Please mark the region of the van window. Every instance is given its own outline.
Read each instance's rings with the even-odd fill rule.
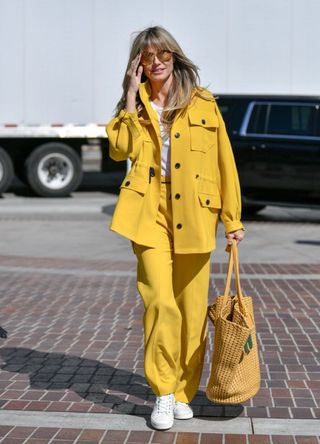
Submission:
[[[261,134],[265,133],[266,120],[267,110],[268,105],[266,104],[255,104],[253,107],[248,125],[247,129],[247,133]]]
[[[269,134],[280,135],[278,134],[287,135],[314,136],[314,122],[316,109],[314,105],[282,104],[272,104],[270,108],[268,123],[266,132]]]

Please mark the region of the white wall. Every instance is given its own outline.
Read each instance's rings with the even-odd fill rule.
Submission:
[[[320,41],[317,30],[320,7],[320,0],[223,0],[159,0],[155,1],[138,0],[0,0],[0,123],[97,122],[103,123],[111,117],[112,111],[121,94],[121,85],[128,56],[131,33],[156,24],[164,25],[177,39],[188,56],[200,67],[201,83],[216,93],[232,92],[239,93],[320,94]]]

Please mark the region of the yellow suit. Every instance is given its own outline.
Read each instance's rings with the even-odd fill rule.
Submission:
[[[226,233],[243,228],[240,218],[241,214],[241,199],[238,177],[232,150],[223,120],[213,97],[208,92],[209,101],[195,95],[185,113],[178,113],[171,129],[171,181],[174,248],[174,253],[200,253],[212,251],[215,247],[216,229],[220,213]],[[153,231],[160,200],[161,152],[162,140],[157,116],[149,102],[150,86],[148,82],[140,84],[139,93],[145,108],[141,114],[129,113],[124,110],[107,124],[106,130],[108,135],[110,147],[110,157],[115,160],[124,160],[130,158],[133,163],[130,171],[123,181],[118,202],[113,217],[110,228],[122,235],[141,245],[154,246]],[[149,120],[150,125],[143,124]]]
[[[223,120],[213,97],[204,90],[209,100],[194,95],[185,113],[179,112],[172,126],[170,136],[171,166],[171,183],[161,176],[161,151],[162,143],[158,118],[149,102],[150,86],[147,82],[140,85],[139,93],[145,109],[139,113],[129,113],[123,110],[107,126],[110,148],[110,157],[116,160],[132,159],[132,167],[122,184],[120,194],[110,228],[131,240],[138,260],[137,277],[137,287],[144,303],[145,375],[155,395],[174,393],[176,401],[190,402],[196,393],[200,381],[204,358],[207,329],[207,313],[210,264],[210,253],[215,247],[216,231],[219,215],[224,223],[226,233],[244,227],[240,221],[241,205],[239,182],[232,151]]]

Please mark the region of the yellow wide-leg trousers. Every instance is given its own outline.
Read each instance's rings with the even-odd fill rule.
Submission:
[[[207,331],[207,312],[210,266],[210,253],[188,254],[174,254],[173,247],[171,197],[170,183],[162,179],[161,188],[161,196],[157,220],[157,229],[154,233],[157,245],[153,248],[133,243],[133,248],[138,260],[137,273],[137,288],[143,300],[145,309],[144,318],[144,344],[145,348],[144,361],[145,376],[154,393],[158,396],[174,392],[176,401],[185,402],[190,402],[195,395],[199,385],[203,366]]]

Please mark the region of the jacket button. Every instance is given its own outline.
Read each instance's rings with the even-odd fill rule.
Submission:
[[[178,229],[181,229],[182,228],[182,224],[180,223],[176,225],[177,230]]]
[[[198,179],[199,178],[199,174],[196,174],[195,178]]]
[[[125,186],[129,186],[130,185],[130,181],[126,181],[128,182],[125,182]]]
[[[179,138],[180,137],[180,133],[178,132],[176,133],[175,134],[175,138]]]
[[[178,192],[175,196],[175,199],[180,199],[181,196]]]
[[[204,119],[201,120],[202,124],[206,124],[206,120]]]
[[[208,205],[210,204],[210,200],[208,198],[206,201],[207,206]]]
[[[181,165],[179,164],[181,163],[176,163],[175,166],[176,169],[179,169]]]

